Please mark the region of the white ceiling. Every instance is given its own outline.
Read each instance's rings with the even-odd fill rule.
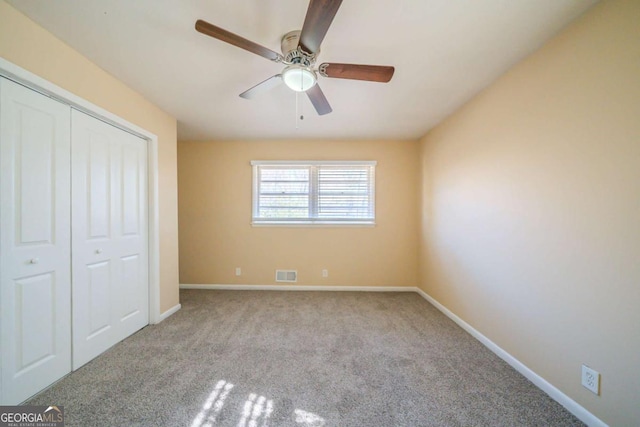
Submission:
[[[540,46],[578,15],[594,4],[592,0],[344,0],[326,36],[318,62],[340,62],[396,66],[396,73],[389,84],[322,78],[320,84],[333,109],[331,114],[319,117],[304,94],[300,98],[304,119],[296,130],[296,95],[283,85],[252,100],[241,99],[238,95],[259,82],[281,71],[283,66],[196,32],[193,24],[201,18],[280,53],[280,38],[287,32],[302,27],[308,3],[303,0],[8,0],[10,4],[173,116],[178,120],[179,140],[290,139],[416,139],[493,81],[514,64]]]

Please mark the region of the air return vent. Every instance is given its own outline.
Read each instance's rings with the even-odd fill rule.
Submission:
[[[297,271],[295,270],[276,270],[276,282],[297,282]]]

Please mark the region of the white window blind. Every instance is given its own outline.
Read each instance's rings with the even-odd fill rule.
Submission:
[[[253,224],[375,224],[375,161],[358,162],[336,161],[330,162],[253,161]]]

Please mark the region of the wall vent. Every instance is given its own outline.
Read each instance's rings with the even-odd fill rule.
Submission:
[[[297,282],[297,271],[295,270],[276,270],[276,282]]]

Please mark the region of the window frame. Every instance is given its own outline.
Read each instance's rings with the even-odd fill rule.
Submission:
[[[375,182],[377,161],[361,160],[337,160],[325,161],[315,160],[311,161],[307,160],[252,160],[251,164],[252,168],[252,226],[265,227],[276,227],[280,226],[289,227],[374,227],[376,223],[375,192]],[[276,167],[289,167],[302,166],[310,168],[309,181],[309,204],[311,212],[316,210],[318,205],[318,168],[325,167],[368,167],[368,179],[369,189],[368,193],[371,218],[367,219],[330,219],[313,217],[298,219],[291,218],[275,219],[258,218],[258,214],[260,189],[259,170],[261,166]]]

